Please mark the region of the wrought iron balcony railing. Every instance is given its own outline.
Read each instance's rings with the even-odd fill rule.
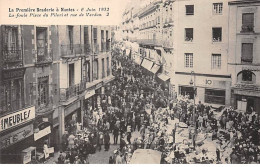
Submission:
[[[3,61],[8,63],[9,62],[17,62],[22,61],[23,57],[22,56],[22,50],[21,48],[15,49],[17,48],[13,49],[15,48],[4,48],[2,52],[3,52]]]
[[[96,54],[94,55],[99,54],[99,45],[97,43],[93,45],[93,54]]]
[[[137,39],[137,43],[145,45],[162,46],[162,41],[158,39]]]
[[[52,63],[53,59],[53,54],[52,49],[38,49],[37,51],[36,49],[36,55],[37,53],[36,59],[35,65],[36,63],[36,65],[45,64]]]
[[[86,81],[83,81],[79,83],[69,87],[70,88],[60,88],[60,101],[64,101],[63,102],[68,100],[79,95],[80,93],[86,89]]]
[[[50,98],[46,99],[46,103],[42,103],[38,100],[37,99],[36,104],[37,114],[42,115],[40,114],[44,114],[49,111],[53,108],[53,103],[54,105],[53,101],[53,97],[48,97]]]
[[[71,44],[67,45],[61,45],[61,56],[75,56],[85,53],[83,52],[84,50],[84,44]]]
[[[91,45],[89,44],[84,44],[84,53],[87,54],[91,54],[92,52]]]
[[[7,103],[6,101],[2,99],[0,102],[0,114],[8,113],[9,112],[13,112],[17,110],[19,110],[25,108],[24,100],[23,99],[15,100],[11,101]]]

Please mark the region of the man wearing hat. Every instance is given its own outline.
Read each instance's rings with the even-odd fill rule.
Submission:
[[[109,132],[105,132],[104,137],[105,151],[108,151],[110,146],[110,139]]]
[[[125,135],[124,132],[121,136],[120,141],[120,152],[126,145],[126,143],[124,139]]]

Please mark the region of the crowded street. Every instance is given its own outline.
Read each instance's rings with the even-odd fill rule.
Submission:
[[[0,25],[0,160],[0,164],[205,164],[260,164],[260,14],[260,0],[113,0],[96,2],[76,0],[59,3],[42,2],[43,7],[29,0],[28,7],[23,4],[1,3],[0,10],[6,12],[1,20],[9,20]],[[16,15],[25,17],[12,17]]]
[[[152,75],[148,75],[141,66],[137,65],[122,52],[116,52],[122,54],[118,55],[113,55],[112,66],[113,75],[115,76],[111,89],[105,94],[101,95],[101,100],[97,100],[97,108],[87,111],[84,117],[84,122],[82,127],[72,120],[67,128],[67,134],[63,136],[62,150],[56,154],[55,159],[46,162],[59,164],[68,163],[72,164],[91,163],[107,163],[111,164],[146,163],[181,164],[191,164],[196,163],[209,164],[216,164],[259,163],[260,158],[259,133],[260,133],[258,115],[253,111],[245,113],[240,113],[236,111],[231,107],[225,107],[215,108],[205,105],[200,102],[196,104],[187,96],[170,97],[168,92]],[[148,151],[155,150],[160,156],[159,161],[143,162],[138,156],[134,156],[136,152],[144,149]],[[141,155],[146,153],[138,153]],[[156,153],[148,153],[152,155]]]

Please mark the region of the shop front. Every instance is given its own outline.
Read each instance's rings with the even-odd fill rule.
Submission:
[[[205,104],[211,105],[213,107],[218,108],[221,106],[230,106],[231,92],[231,80],[230,76],[224,76],[225,78],[218,76],[214,76],[214,77],[210,75],[208,76],[204,74],[196,74],[191,76],[191,74],[189,73],[181,73],[186,75],[185,77],[182,75],[178,75],[181,74],[177,72],[175,78],[175,83],[177,80],[178,90],[178,95],[188,95],[190,99],[195,99],[196,104],[200,101]],[[191,77],[187,77],[188,74]]]
[[[157,80],[161,86],[162,90],[164,91],[164,95],[167,96],[169,95],[170,83],[170,77],[167,75],[163,73],[158,73],[156,79],[157,77]]]
[[[195,90],[194,87],[190,86],[179,86],[179,94],[183,96],[187,96],[191,99],[194,99]]]
[[[22,151],[25,149],[34,145],[34,141],[33,136],[34,132],[33,125],[33,121],[35,118],[35,108],[36,107],[32,106],[10,114],[4,116],[0,118],[1,125],[0,130],[0,163],[10,163],[12,164],[23,163],[22,156]]]
[[[77,123],[81,123],[81,105],[80,100],[78,100],[64,108],[65,116],[65,131],[69,132],[67,133],[72,133],[76,132],[76,127],[77,129],[76,125]]]
[[[237,84],[236,87],[233,87],[232,92],[232,96],[234,96],[234,107],[238,110],[243,112],[247,112],[258,111],[258,114],[260,114],[260,93],[260,89],[255,86],[249,85],[248,86],[242,85]]]
[[[95,93],[95,89],[88,89],[85,94],[84,101],[84,106],[87,113],[88,111],[88,115],[89,113],[94,107],[94,101],[95,97],[94,99]]]

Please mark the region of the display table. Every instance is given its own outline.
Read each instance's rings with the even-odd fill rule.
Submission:
[[[32,157],[36,155],[36,147],[29,147],[25,149],[21,152],[22,158],[21,156],[22,160],[22,163],[25,164],[30,163],[32,161]]]

